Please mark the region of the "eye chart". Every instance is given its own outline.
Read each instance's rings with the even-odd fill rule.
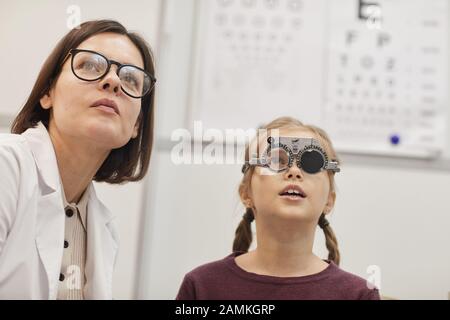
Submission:
[[[445,147],[448,122],[448,36],[448,4],[446,0],[236,0],[199,0],[198,34],[192,103],[194,120],[201,119],[206,126],[216,128],[244,128],[255,127],[278,116],[290,115],[308,123],[318,124],[329,132],[338,151],[395,156],[409,156],[421,158],[437,157]]]
[[[328,76],[325,97],[325,119],[326,127],[336,141],[336,147],[341,150],[374,153],[389,155],[409,155],[421,157],[432,157],[437,155],[445,145],[446,114],[448,107],[448,50],[447,46],[448,32],[448,1],[442,0],[393,0],[362,2],[351,0],[329,1]]]
[[[325,31],[322,19],[316,19],[318,15],[323,17],[326,7],[324,1],[309,1],[307,6],[303,0],[200,0],[199,5],[198,40],[196,89],[193,105],[196,118],[201,119],[211,128],[253,128],[277,116],[292,114],[292,110],[296,110],[296,115],[316,121],[320,119],[318,112],[320,107],[323,71],[315,69],[323,64],[323,44]],[[315,101],[310,105],[302,105],[302,101]],[[311,83],[318,84],[311,87]]]

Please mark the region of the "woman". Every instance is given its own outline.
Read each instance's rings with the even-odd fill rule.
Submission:
[[[0,174],[2,178],[0,185],[0,299],[111,299],[113,270],[118,246],[118,240],[111,212],[97,199],[92,180],[114,184],[142,180],[148,169],[153,139],[154,99],[154,61],[149,47],[139,35],[127,31],[120,23],[108,19],[83,23],[79,28],[71,30],[58,44],[44,64],[28,99],[12,125],[12,134],[0,134]]]

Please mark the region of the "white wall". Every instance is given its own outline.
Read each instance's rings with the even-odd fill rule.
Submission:
[[[66,27],[66,9],[69,4],[80,4],[83,20],[103,17],[116,18],[128,27],[140,31],[158,52],[158,69],[157,138],[159,145],[152,159],[150,173],[143,183],[116,186],[98,185],[99,196],[118,217],[121,245],[115,276],[114,298],[133,298],[137,279],[140,298],[159,299],[174,299],[183,275],[197,265],[223,257],[230,252],[234,229],[242,213],[237,194],[237,186],[241,176],[239,165],[210,166],[204,165],[176,166],[172,163],[164,140],[174,128],[184,127],[187,110],[191,42],[190,33],[193,22],[194,0],[165,0],[169,10],[180,12],[177,16],[163,23],[161,47],[157,48],[160,0],[118,2],[114,1],[12,1],[0,0],[0,42],[2,46],[0,68],[10,78],[0,77],[1,106],[0,114],[14,115],[26,99],[42,62],[60,37],[68,31]],[[337,176],[338,192],[337,204],[331,220],[339,240],[343,258],[341,267],[365,277],[368,265],[379,265],[382,273],[381,289],[384,295],[403,299],[422,298],[446,299],[450,290],[450,253],[447,246],[450,241],[450,203],[447,198],[450,187],[450,171],[415,169],[402,169],[397,165],[377,166],[351,160],[344,162],[342,173]],[[318,232],[314,249],[320,256],[325,254],[322,234]],[[140,229],[145,226],[144,243],[140,242]],[[144,209],[145,220],[139,215],[142,205]]]
[[[160,87],[158,109],[158,139],[160,146],[151,162],[155,169],[149,180],[146,201],[146,228],[140,283],[139,297],[151,299],[174,299],[185,272],[201,264],[224,257],[230,253],[234,230],[243,212],[236,192],[241,175],[239,165],[175,165],[171,162],[169,145],[164,141],[174,129],[186,126],[189,102],[189,77],[191,70],[191,53],[194,0],[180,2],[173,0],[164,2],[168,6],[161,41],[160,77],[165,85]],[[355,158],[343,156],[342,172],[337,177],[338,192],[336,207],[330,219],[338,238],[342,255],[342,268],[367,278],[367,268],[372,265],[380,266],[381,273],[381,295],[402,299],[447,299],[450,291],[450,252],[447,247],[450,242],[450,203],[447,198],[450,187],[450,170],[427,170],[427,163],[418,163],[414,169],[407,160],[399,162],[388,159]],[[314,251],[325,258],[324,236],[318,230]]]
[[[18,112],[29,94],[43,62],[55,45],[58,40],[69,31],[66,25],[68,17],[67,8],[71,5],[78,5],[81,10],[81,21],[105,18],[116,19],[129,29],[137,31],[142,34],[156,52],[157,48],[159,20],[160,14],[160,0],[144,0],[114,1],[98,0],[94,1],[82,0],[71,1],[63,0],[44,0],[36,1],[20,0],[16,1],[0,0],[0,40],[1,46],[0,69],[3,75],[0,79],[0,89],[2,100],[0,107],[0,118],[10,118]],[[140,182],[118,186],[103,184],[96,184],[96,188],[100,198],[117,217],[121,242],[114,278],[114,299],[130,299],[135,297],[135,292],[142,204],[144,183]]]

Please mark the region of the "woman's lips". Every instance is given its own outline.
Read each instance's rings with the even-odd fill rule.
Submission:
[[[104,111],[104,112],[112,114],[117,115],[116,111],[110,107],[102,105],[98,105],[100,106],[95,106],[94,108]]]
[[[91,106],[92,107],[98,108],[102,110],[110,113],[114,113],[118,115],[120,115],[119,109],[115,101],[108,99],[100,99],[93,103]]]

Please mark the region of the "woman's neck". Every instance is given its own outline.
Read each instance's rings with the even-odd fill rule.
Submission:
[[[55,128],[50,127],[49,133],[55,150],[59,172],[67,201],[71,203],[73,202],[77,203],[98,170],[108,155],[110,151],[102,150],[86,142],[70,137],[62,137]]]

